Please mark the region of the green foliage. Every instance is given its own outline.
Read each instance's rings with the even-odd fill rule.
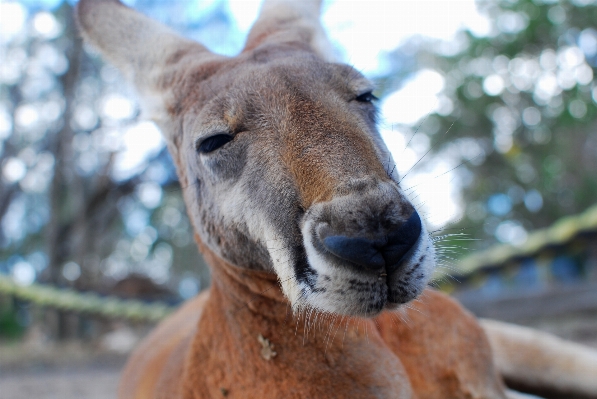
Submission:
[[[458,39],[465,49],[454,55],[439,54],[434,43],[423,44],[419,57],[420,68],[433,68],[441,72],[446,80],[445,94],[454,111],[445,116],[433,113],[423,125],[421,131],[429,136],[434,157],[455,157],[465,164],[457,169],[462,187],[463,213],[461,220],[451,227],[477,238],[475,247],[486,247],[497,241],[518,245],[524,243],[527,231],[548,226],[562,216],[581,212],[597,201],[597,180],[594,173],[597,167],[597,87],[593,78],[597,61],[597,32],[593,27],[597,18],[597,6],[592,2],[510,1],[479,2],[481,9],[493,23],[493,32],[486,37],[476,37],[470,32],[463,33]]]
[[[18,316],[16,307],[12,306],[12,300],[10,297],[0,296],[0,339],[14,339],[20,337],[24,332],[24,328],[18,321]]]

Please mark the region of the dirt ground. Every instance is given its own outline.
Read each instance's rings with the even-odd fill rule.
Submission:
[[[110,368],[106,369],[98,369],[90,368],[85,370],[78,370],[68,369],[56,371],[47,370],[39,371],[20,371],[16,373],[0,373],[0,399],[111,399],[116,398],[116,393],[119,374],[119,369]]]
[[[126,354],[114,354],[78,343],[71,343],[59,345],[46,344],[42,347],[25,343],[0,343],[0,399],[115,399],[120,372],[126,359]]]

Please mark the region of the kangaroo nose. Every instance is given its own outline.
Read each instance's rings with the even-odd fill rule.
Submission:
[[[395,229],[389,232],[386,236],[375,239],[371,239],[363,237],[350,237],[338,235],[330,235],[322,238],[322,243],[326,250],[337,257],[363,267],[366,271],[380,271],[385,267],[387,272],[389,273],[395,270],[417,241],[421,232],[421,221],[418,214],[415,210],[407,221]]]
[[[384,256],[386,263],[386,268],[388,273],[393,272],[407,255],[411,249],[416,243],[421,233],[421,221],[418,214],[415,210],[406,222],[397,229],[391,232],[388,236],[388,242],[384,249]]]
[[[353,238],[344,236],[330,236],[323,239],[323,245],[327,250],[337,257],[364,267],[366,270],[373,271],[381,270],[385,265],[385,261],[378,248],[379,244],[377,240],[373,240],[357,237]]]

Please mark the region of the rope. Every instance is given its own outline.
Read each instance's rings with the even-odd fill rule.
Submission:
[[[103,297],[91,292],[80,292],[70,289],[58,288],[34,283],[26,286],[19,285],[11,278],[5,275],[0,275],[0,293],[10,295],[25,301],[31,302],[41,306],[76,312],[100,315],[112,318],[120,318],[138,321],[158,321],[164,318],[174,310],[174,306],[162,302],[146,303],[136,300],[125,300],[109,296]]]
[[[597,205],[593,205],[581,214],[565,217],[557,221],[551,226],[545,229],[538,230],[528,235],[527,240],[521,246],[515,246],[507,244],[494,245],[486,250],[476,252],[457,261],[457,267],[461,275],[465,276],[473,273],[478,270],[495,266],[503,265],[513,260],[532,257],[544,249],[552,246],[565,245],[577,236],[583,233],[593,233],[597,232]]]

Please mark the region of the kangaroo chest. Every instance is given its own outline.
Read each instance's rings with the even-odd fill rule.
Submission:
[[[417,305],[418,309],[403,313],[385,312],[375,320],[335,319],[331,316],[312,314],[294,319],[289,308],[287,315],[280,318],[256,312],[269,301],[258,300],[243,309],[225,310],[216,305],[225,302],[216,291],[205,308],[187,357],[183,385],[183,399],[216,398],[393,398],[407,399],[416,398],[503,398],[501,393],[502,385],[491,363],[491,356],[482,332],[475,321],[446,296],[430,291],[426,299]],[[442,318],[449,319],[451,325],[429,328]],[[460,356],[465,351],[466,359]],[[454,314],[461,314],[455,320]]]

